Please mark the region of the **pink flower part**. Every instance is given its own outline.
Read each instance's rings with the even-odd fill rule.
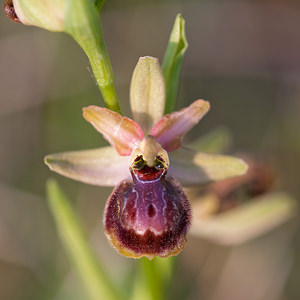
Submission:
[[[83,109],[83,115],[85,119],[93,125],[96,130],[100,132],[109,143],[116,149],[119,154],[123,156],[127,156],[131,154],[132,150],[137,146],[142,139],[144,135],[142,130],[140,126],[135,122],[127,117],[123,117],[119,114],[106,108],[95,106],[89,106]]]
[[[210,107],[209,102],[202,100],[197,100],[189,106],[177,112],[175,112],[166,115],[160,120],[155,124],[152,130],[152,135],[157,138],[157,140],[165,150],[169,151],[173,151],[180,147],[183,136],[195,126],[200,120],[208,111]]]

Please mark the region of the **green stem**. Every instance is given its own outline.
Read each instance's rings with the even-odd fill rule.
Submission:
[[[147,300],[162,300],[166,299],[166,292],[172,278],[174,266],[174,257],[164,258],[155,257],[153,260],[149,260],[146,258],[141,258],[138,262],[138,266],[137,275],[135,279],[132,300],[136,300],[140,299]]]
[[[123,299],[114,285],[107,275],[103,266],[90,246],[84,233],[78,217],[73,210],[68,200],[54,180],[49,180],[47,183],[47,190],[48,202],[56,224],[59,235],[67,253],[74,267],[82,281],[90,299],[95,300],[103,299],[112,300],[118,300]]]
[[[163,289],[162,285],[161,274],[159,274],[156,262],[156,258],[155,257],[152,261],[146,258],[142,258],[141,261],[141,266],[142,270],[144,273],[146,283],[148,286],[148,291],[152,297],[150,297],[154,300],[162,300],[164,299],[163,294]]]
[[[84,51],[88,57],[98,86],[101,92],[106,105],[109,109],[120,112],[120,108],[119,103],[113,82],[113,73],[107,49],[105,43],[101,25],[97,10],[92,1],[88,0],[69,0],[66,7],[65,31],[73,37]]]

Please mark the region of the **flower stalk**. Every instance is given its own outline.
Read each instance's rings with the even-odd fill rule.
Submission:
[[[119,103],[113,82],[113,73],[108,53],[104,39],[101,23],[96,9],[93,3],[89,0],[78,0],[74,1],[68,0],[66,5],[65,24],[65,31],[72,36],[84,51],[88,57],[98,86],[101,92],[106,105],[110,109],[114,111],[120,112],[120,108]]]

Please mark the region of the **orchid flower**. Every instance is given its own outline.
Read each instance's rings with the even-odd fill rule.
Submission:
[[[109,109],[93,105],[83,108],[83,116],[112,146],[96,149],[54,154],[46,156],[45,161],[50,169],[64,176],[90,184],[104,186],[115,186],[107,202],[104,216],[105,232],[110,242],[117,250],[121,254],[128,257],[138,258],[145,256],[150,259],[156,256],[165,257],[178,254],[184,247],[186,243],[186,235],[191,223],[191,213],[189,201],[181,185],[196,185],[207,182],[244,174],[248,166],[240,159],[227,156],[202,153],[181,146],[184,135],[193,128],[208,111],[210,107],[209,102],[202,100],[197,100],[184,109],[164,115],[165,95],[165,87],[164,80],[158,59],[151,57],[141,57],[135,69],[131,80],[130,103],[133,116],[133,120]]]

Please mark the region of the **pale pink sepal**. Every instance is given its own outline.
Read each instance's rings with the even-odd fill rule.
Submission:
[[[87,150],[67,152],[47,155],[45,158],[45,162],[51,170],[69,178],[89,184],[103,186],[114,186],[130,176],[129,167],[129,157],[120,156],[113,147],[108,146],[102,148]]]
[[[173,151],[180,147],[183,136],[197,124],[200,120],[208,111],[210,107],[209,102],[202,100],[197,100],[189,106],[179,111],[171,113],[166,115],[160,120],[155,124],[152,130],[152,135],[155,136],[164,149],[168,151]]]
[[[169,153],[170,165],[168,173],[176,178],[181,184],[186,186],[191,185],[195,185],[212,181],[222,180],[227,178],[245,174],[248,168],[247,164],[242,159],[225,155],[219,155],[199,152],[189,149],[181,148],[171,153]]]
[[[125,156],[130,155],[132,151],[139,143],[143,137],[143,132],[140,126],[135,122],[127,117],[123,117],[119,114],[106,108],[95,106],[94,105],[83,108],[83,115],[85,119],[93,125],[96,130],[100,132],[109,143],[117,150],[120,155]]]

